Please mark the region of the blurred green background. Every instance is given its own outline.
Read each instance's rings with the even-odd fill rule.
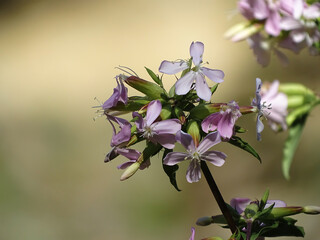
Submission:
[[[278,80],[285,82],[302,82],[316,91],[320,90],[320,58],[311,57],[305,52],[298,56],[289,53],[291,64],[284,69],[274,57],[269,68],[260,68],[245,42],[236,44],[222,38],[228,28],[243,19],[235,12],[236,1],[206,0],[193,1],[187,0],[163,1],[143,0],[128,1],[70,0],[0,0],[0,131],[0,240],[50,240],[155,239],[188,239],[197,217],[219,214],[219,210],[204,180],[193,184],[186,183],[185,174],[188,163],[181,163],[177,179],[182,192],[175,191],[164,174],[159,159],[154,158],[148,170],[140,171],[127,181],[119,182],[121,171],[115,167],[125,160],[120,158],[107,164],[103,163],[105,154],[110,150],[109,143],[112,129],[103,117],[93,121],[95,115],[96,97],[102,101],[107,99],[116,85],[113,77],[120,72],[113,67],[120,65],[131,67],[143,78],[147,78],[144,65],[156,71],[163,59],[189,58],[189,46],[192,41],[202,41],[205,45],[204,60],[210,63],[209,67],[224,70],[226,76],[213,100],[218,101],[236,100],[243,105],[248,104],[254,96],[255,78],[260,77],[264,81]],[[282,147],[287,133],[276,134],[267,128],[263,133],[263,142],[255,141],[254,116],[246,116],[238,122],[249,130],[245,137],[257,150],[263,159],[262,165],[249,155],[224,143],[217,147],[229,155],[226,163],[222,168],[210,167],[227,202],[233,197],[260,198],[267,187],[271,190],[271,199],[282,199],[290,205],[320,205],[319,109],[315,109],[309,118],[291,170],[292,179],[288,182],[282,177],[281,168]],[[316,239],[319,235],[320,216],[298,216],[299,223],[305,227],[307,239]],[[212,236],[229,237],[229,232],[216,226],[196,227],[196,239]],[[167,77],[165,83],[168,87],[174,83],[174,78]]]

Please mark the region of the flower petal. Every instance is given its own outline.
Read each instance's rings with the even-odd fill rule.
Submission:
[[[227,156],[223,152],[215,151],[208,151],[202,154],[201,155],[201,160],[204,160],[209,162],[216,166],[220,167],[221,166],[225,163],[225,159]]]
[[[196,73],[195,78],[196,76],[196,91],[198,96],[202,99],[206,101],[210,101],[212,93],[208,86],[204,77],[201,73]]]
[[[277,36],[279,35],[281,31],[280,26],[280,22],[281,18],[279,12],[276,10],[272,10],[274,11],[270,11],[270,14],[266,22],[265,27],[266,32],[273,36]]]
[[[184,70],[188,68],[188,64],[184,61],[174,62],[166,61],[166,60],[162,62],[159,68],[159,72],[167,74],[175,74]]]
[[[202,61],[202,57],[204,50],[204,44],[201,42],[192,42],[191,46],[190,47],[190,54],[192,58],[194,65],[198,66]]]
[[[163,160],[163,164],[171,166],[175,165],[180,162],[185,160],[188,156],[188,154],[187,153],[175,152],[171,152],[166,155],[166,156]]]
[[[128,161],[124,163],[117,166],[118,169],[125,169],[132,165],[132,164],[136,162],[135,160],[132,160]]]
[[[161,112],[162,108],[161,102],[158,100],[153,100],[148,104],[146,116],[146,125],[149,126],[157,119]]]
[[[190,91],[192,83],[194,82],[195,78],[195,72],[191,71],[187,73],[175,83],[175,91],[177,95],[184,95]]]
[[[209,134],[208,134],[200,143],[197,149],[197,151],[201,154],[205,153],[208,150],[213,146],[221,142],[221,140],[220,136],[218,132],[213,132]]]
[[[225,75],[223,71],[222,70],[212,69],[204,67],[202,67],[201,70],[203,73],[205,75],[211,80],[217,83],[220,83],[224,81],[223,79]]]
[[[201,124],[202,130],[206,133],[210,132],[208,131],[212,131],[216,130],[219,122],[222,117],[222,114],[219,112],[217,112],[210,115],[203,120]]]
[[[194,182],[198,182],[200,180],[201,176],[201,170],[200,163],[196,160],[191,160],[191,161],[187,170],[187,172],[186,177],[188,182],[190,183]]]
[[[193,226],[191,229],[191,233],[192,232],[190,237],[189,240],[194,240],[195,234],[195,229]]]
[[[240,214],[244,211],[246,207],[251,201],[250,199],[246,198],[234,198],[232,199],[231,199],[230,203],[231,207],[232,207]]]
[[[252,1],[253,7],[253,13],[255,18],[261,20],[267,18],[269,14],[269,10],[265,1],[266,0],[254,0]]]
[[[138,117],[138,120],[135,121],[135,125],[136,123],[137,128],[140,132],[143,131],[144,125],[144,121],[141,115],[136,112],[133,112],[132,114],[133,118]]]
[[[168,119],[166,120],[165,120],[153,123],[151,127],[154,133],[155,132],[157,134],[176,134],[180,129],[181,131],[181,124],[179,120],[177,119]]]
[[[194,141],[193,140],[191,136],[191,135],[188,134],[182,131],[178,131],[176,134],[176,138],[177,142],[178,142],[184,146],[187,150],[194,151],[195,149]]]
[[[235,120],[232,115],[232,114],[231,110],[228,114],[228,112],[226,112],[223,114],[221,119],[218,124],[218,131],[221,137],[222,137],[226,139],[230,139],[232,137],[233,133],[233,129],[235,124]]]
[[[265,208],[267,208],[271,206],[273,203],[274,205],[275,203],[274,208],[285,207],[288,205],[283,201],[281,200],[267,200],[267,202]]]
[[[262,122],[260,118],[262,115],[263,114],[258,114],[257,119],[256,126],[257,136],[257,140],[260,141],[261,141],[261,132],[262,132],[264,128],[264,124]]]
[[[168,149],[173,149],[175,146],[176,140],[175,135],[171,134],[163,134],[159,135],[154,135],[149,139],[150,141],[159,143],[159,144]]]
[[[135,160],[135,161],[140,157],[141,153],[138,151],[134,149],[118,148],[117,151],[117,153],[129,159],[130,160]]]

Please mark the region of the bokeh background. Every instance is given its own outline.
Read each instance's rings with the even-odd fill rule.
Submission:
[[[260,76],[264,82],[278,79],[284,82],[301,82],[316,91],[320,90],[320,58],[311,57],[305,52],[299,55],[289,54],[291,64],[284,69],[274,57],[270,66],[266,68],[260,67],[245,42],[236,44],[222,38],[228,28],[243,19],[235,12],[236,1],[206,0],[161,0],[109,1],[95,0],[1,0],[0,5],[0,176],[0,240],[50,240],[155,239],[188,239],[197,217],[219,214],[219,210],[203,178],[199,183],[190,184],[185,181],[185,174],[188,163],[181,163],[177,178],[181,192],[174,191],[163,171],[159,159],[154,158],[148,170],[140,171],[127,181],[119,182],[121,171],[115,168],[125,160],[121,158],[107,164],[103,163],[105,154],[110,150],[109,143],[112,129],[104,117],[93,120],[98,103],[94,98],[104,101],[110,96],[116,84],[114,78],[120,72],[114,67],[122,65],[132,68],[143,78],[148,78],[143,66],[157,70],[161,61],[189,57],[189,47],[192,41],[202,41],[205,45],[204,60],[210,63],[209,67],[224,70],[226,76],[213,100],[218,101],[236,100],[243,105],[248,104],[254,96],[255,78]],[[255,141],[254,116],[246,116],[238,122],[249,130],[245,137],[257,150],[263,159],[262,165],[248,154],[226,144],[217,147],[228,154],[227,163],[221,168],[211,167],[213,173],[227,202],[233,197],[260,198],[267,187],[271,190],[271,199],[283,199],[290,205],[320,205],[319,109],[315,109],[309,118],[291,170],[292,179],[286,182],[281,173],[282,147],[287,133],[276,134],[265,128],[262,142]],[[297,216],[306,231],[306,239],[317,239],[319,235],[320,216]],[[228,237],[230,232],[217,226],[196,227],[196,239],[212,236]],[[168,87],[174,83],[174,78],[166,77],[165,83]]]

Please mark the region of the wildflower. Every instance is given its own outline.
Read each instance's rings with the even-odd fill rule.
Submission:
[[[233,129],[236,121],[241,115],[238,104],[234,101],[230,101],[227,105],[222,105],[220,112],[214,113],[210,115],[204,119],[201,125],[203,131],[207,133],[211,131],[217,130],[221,137],[226,138],[224,139],[229,139],[232,137],[233,133]]]
[[[137,128],[140,133],[142,133],[142,136],[147,139],[154,143],[159,143],[164,147],[169,149],[173,149],[176,141],[175,138],[175,134],[181,129],[181,125],[179,119],[169,119],[161,121],[155,121],[159,116],[161,112],[162,108],[161,102],[159,100],[155,100],[150,102],[147,108],[147,111],[145,119],[142,118],[142,116],[135,112],[133,113],[133,117],[138,117],[138,120],[136,122]]]
[[[113,116],[109,115],[107,115],[107,119],[108,119],[113,129],[113,134],[111,142],[111,147],[119,146],[120,144],[125,143],[130,140],[131,134],[131,125],[127,120]],[[112,121],[117,123],[119,125],[120,130],[117,134],[116,129]]]
[[[159,68],[159,72],[167,74],[175,74],[189,68],[192,69],[184,75],[176,82],[175,87],[175,91],[177,95],[184,95],[188,93],[192,87],[195,80],[196,90],[198,96],[203,100],[210,101],[211,96],[211,92],[205,80],[205,75],[211,80],[217,83],[223,82],[224,75],[223,71],[214,69],[210,69],[202,66],[202,57],[204,50],[204,44],[201,42],[192,42],[190,49],[190,53],[194,66],[195,67],[191,68],[191,62],[181,60],[177,62],[163,61]]]
[[[134,149],[119,148],[115,151],[119,154],[129,159],[130,160],[116,167],[119,169],[126,169],[138,160],[141,154],[140,152]],[[139,169],[142,170],[150,166],[150,159],[147,160],[142,162],[140,165]]]
[[[258,114],[257,117],[257,137],[260,142],[261,138],[261,133],[264,127],[264,126],[260,118],[263,116],[267,119],[270,126],[274,131],[279,131],[279,125],[283,131],[287,129],[286,119],[287,113],[288,100],[287,96],[283,93],[278,92],[279,85],[279,81],[275,80],[268,89],[262,87],[261,79],[257,78],[256,81],[256,98],[252,101],[252,105],[257,107]]]
[[[207,135],[199,144],[199,146],[195,146],[192,136],[182,131],[178,131],[176,135],[176,140],[180,143],[185,147],[187,151],[186,153],[178,152],[171,152],[167,154],[163,161],[164,164],[170,166],[175,165],[180,162],[186,160],[191,160],[189,167],[188,166],[186,177],[188,182],[190,183],[199,181],[201,177],[201,170],[200,161],[207,161],[211,163],[216,166],[221,166],[224,164],[226,156],[224,153],[217,151],[207,151],[212,147],[217,144],[221,142],[221,139],[218,132],[213,132]]]
[[[117,82],[117,87],[115,88],[114,89],[112,96],[107,100],[106,100],[102,106],[103,109],[106,110],[116,106],[118,103],[119,102],[123,102],[121,103],[127,104],[128,98],[127,94],[128,90],[124,85],[122,80],[127,77],[126,76],[122,74],[115,77]]]

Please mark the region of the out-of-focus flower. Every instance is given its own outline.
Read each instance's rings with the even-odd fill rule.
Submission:
[[[218,132],[214,132],[207,135],[199,144],[199,146],[195,146],[192,136],[182,131],[178,131],[176,135],[176,140],[180,143],[185,147],[187,151],[186,153],[178,152],[171,152],[167,154],[163,161],[163,164],[171,166],[177,164],[182,161],[187,160],[191,160],[190,164],[187,171],[186,177],[188,182],[190,183],[199,181],[201,177],[201,168],[200,161],[207,161],[211,163],[216,166],[221,166],[224,164],[226,156],[224,153],[217,151],[207,151],[212,147],[217,144],[221,142],[221,139]]]
[[[226,138],[224,139],[229,139],[232,137],[234,130],[234,126],[236,121],[241,115],[238,104],[234,101],[230,101],[227,105],[222,105],[221,108],[220,112],[214,113],[210,115],[204,119],[201,125],[203,131],[207,133],[211,131],[217,130],[221,137]]]
[[[195,236],[195,229],[193,226],[191,229],[191,235],[189,239],[190,240],[194,240]]]
[[[232,207],[240,214],[242,214],[245,210],[247,206],[251,203],[256,203],[256,201],[253,201],[247,198],[232,198],[230,202],[231,207]],[[267,202],[265,208],[267,208],[274,204],[274,208],[285,207],[287,206],[286,203],[280,200],[267,200]]]
[[[268,88],[262,87],[261,79],[257,78],[256,81],[256,98],[252,102],[252,106],[256,106],[258,114],[257,115],[257,139],[261,141],[261,133],[264,128],[264,126],[260,118],[263,116],[267,119],[270,126],[274,131],[279,131],[279,125],[283,131],[287,129],[286,119],[287,113],[288,100],[287,96],[283,93],[278,92],[279,85],[279,81],[275,80]]]
[[[243,16],[247,18],[249,20],[254,20],[265,21],[265,29],[267,33],[273,36],[277,36],[281,33],[280,24],[281,17],[279,11],[280,2],[276,1],[254,0],[240,0],[238,3],[238,7]]]
[[[201,42],[192,42],[190,49],[190,54],[195,67],[191,68],[191,62],[181,60],[177,62],[163,61],[159,68],[159,72],[167,74],[175,74],[184,70],[190,68],[190,71],[188,72],[177,81],[175,85],[175,91],[177,95],[184,95],[188,93],[191,89],[195,80],[196,83],[196,91],[198,96],[203,100],[210,101],[211,96],[211,92],[205,80],[205,75],[211,80],[217,83],[223,82],[224,75],[223,71],[214,69],[210,69],[202,66],[202,58],[204,50],[204,44]]]
[[[130,160],[116,167],[119,169],[126,169],[138,160],[141,154],[140,152],[134,149],[119,148],[115,151],[119,154],[129,159]],[[140,165],[139,169],[142,170],[150,166],[150,159],[146,159],[148,160],[142,162]]]
[[[106,100],[102,106],[103,109],[106,110],[116,106],[118,103],[119,102],[123,102],[121,103],[127,104],[128,98],[127,94],[128,90],[124,85],[123,82],[123,78],[126,78],[126,76],[122,74],[115,77],[117,82],[117,87],[115,88],[114,89],[112,96],[107,100]]]
[[[147,112],[144,120],[141,115],[135,112],[133,113],[133,117],[138,117],[138,120],[136,122],[137,130],[141,133],[143,137],[149,140],[154,143],[159,143],[164,147],[169,149],[173,149],[176,141],[175,138],[175,134],[181,129],[181,125],[179,119],[169,119],[161,121],[155,121],[159,116],[161,112],[162,108],[161,102],[159,100],[155,100],[148,103]]]

